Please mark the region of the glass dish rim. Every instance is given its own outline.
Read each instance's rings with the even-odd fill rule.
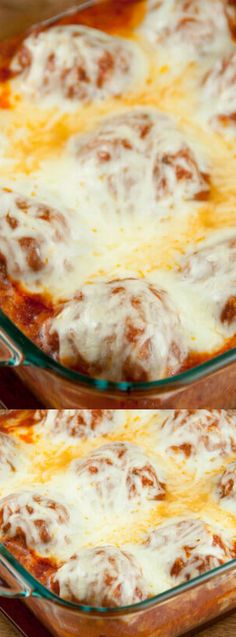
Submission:
[[[19,576],[23,579],[23,583],[29,586],[31,592],[30,595],[25,592],[18,596],[22,599],[33,598],[45,600],[66,608],[86,614],[115,617],[123,614],[127,615],[133,613],[137,613],[156,606],[173,598],[178,596],[186,591],[191,590],[196,588],[205,582],[210,581],[223,574],[232,571],[236,565],[236,557],[228,562],[202,574],[190,580],[156,595],[134,604],[114,608],[100,607],[95,607],[68,601],[61,598],[56,595],[48,589],[28,571],[20,563],[8,550],[1,542],[0,544],[0,553]]]
[[[206,377],[236,361],[236,347],[226,351],[188,370],[166,378],[158,380],[146,382],[137,382],[125,381],[115,382],[104,379],[94,378],[85,375],[65,367],[51,357],[46,354],[18,328],[4,312],[0,308],[0,333],[2,328],[13,341],[17,347],[22,348],[22,352],[25,358],[24,365],[32,365],[42,369],[48,369],[69,380],[78,382],[102,391],[107,390],[125,392],[154,390],[159,388],[165,390],[172,390],[176,388],[185,386]],[[17,365],[14,361],[10,361],[9,366]]]

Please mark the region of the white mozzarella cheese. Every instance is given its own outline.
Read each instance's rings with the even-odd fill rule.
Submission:
[[[74,108],[78,104],[95,100],[103,100],[112,96],[118,96],[145,80],[148,70],[148,64],[144,54],[135,42],[107,35],[101,31],[78,25],[69,25],[50,28],[38,33],[31,34],[24,40],[11,64],[11,70],[17,76],[13,83],[15,90],[24,95],[29,99],[40,100],[41,105],[47,107],[60,105],[62,109]]]
[[[0,541],[25,542],[24,551],[31,550],[44,557],[52,557],[58,564],[59,569],[55,576],[55,590],[68,599],[74,596],[78,600],[104,606],[106,593],[109,606],[130,603],[154,595],[229,561],[235,555],[235,512],[234,479],[236,455],[234,437],[236,418],[235,412],[201,410],[197,412],[152,411],[149,415],[145,412],[125,411],[118,418],[112,431],[92,437],[88,428],[84,437],[72,438],[65,434],[59,436],[52,428],[56,424],[65,427],[65,414],[54,410],[52,415],[36,413],[34,421],[24,425],[24,418],[12,417],[9,439],[24,461],[15,465],[15,478],[11,477],[8,470],[1,474],[0,489]],[[105,572],[111,563],[115,565],[117,580],[127,574],[125,587],[116,598],[112,585],[108,590],[105,585]],[[191,444],[191,453],[186,460],[182,444]],[[44,425],[50,430],[50,436],[45,437]],[[177,454],[172,448],[178,446],[180,450]],[[114,562],[108,559],[113,554]],[[69,416],[75,419],[75,412]]]

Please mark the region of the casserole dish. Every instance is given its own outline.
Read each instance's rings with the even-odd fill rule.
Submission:
[[[235,544],[230,542],[235,536],[235,462],[233,478],[234,486],[228,510],[220,492],[216,506],[214,496],[216,484],[227,485],[225,478],[232,469],[232,432],[235,441],[235,413],[214,411],[140,412],[78,412],[71,410],[67,412],[23,411],[1,412],[1,435],[19,445],[17,457],[13,448],[4,447],[11,454],[1,458],[2,476],[0,510],[0,596],[12,599],[21,599],[56,637],[72,637],[81,633],[84,637],[177,637],[234,608],[236,604],[236,559],[230,560],[216,568],[216,563],[229,557],[229,547],[235,552]],[[64,569],[85,552],[88,556],[102,540],[103,555],[104,562],[107,537],[111,546],[127,557],[133,555],[134,563],[141,565],[141,572],[126,569],[126,578],[116,580],[116,568],[103,578],[103,566],[84,562],[76,577],[86,584],[76,589],[73,577],[64,599],[54,594],[50,581],[60,576],[67,578],[70,573]],[[110,465],[97,464],[110,445],[110,449],[120,440],[132,442],[132,452],[145,448],[144,475],[153,480],[154,473],[146,473],[149,465],[162,479],[162,483],[135,482],[137,491],[122,479],[127,476],[122,466],[112,465],[114,457],[110,455]],[[83,468],[88,466],[90,449],[93,464],[102,479],[91,510],[86,506],[93,494],[83,481],[79,504],[71,480],[69,489],[64,489],[72,466],[67,461],[73,457],[73,467],[82,453]],[[161,593],[127,606],[116,605],[121,595],[136,594],[135,581],[142,587],[141,573],[149,585],[153,582]],[[101,598],[101,608],[90,603],[95,580],[97,596],[101,590],[106,591],[107,608]],[[71,502],[69,522],[65,537],[61,514]],[[137,478],[138,455],[131,455],[128,466]],[[87,604],[76,603],[70,599],[75,594],[86,595]],[[99,503],[104,509],[105,526],[102,516],[93,515]],[[178,568],[183,578],[196,576],[179,584]],[[64,556],[58,565],[54,560],[56,555]],[[157,451],[158,463],[154,464],[154,447]],[[85,539],[82,529],[89,519]],[[85,510],[82,503],[84,487],[86,498]],[[74,526],[73,509],[76,514],[76,536]],[[23,545],[20,530],[24,529],[25,539]],[[216,483],[216,474],[221,476],[220,482]],[[161,500],[156,500],[158,487]],[[69,540],[68,528],[73,531]],[[119,519],[113,518],[119,510]],[[191,439],[191,452],[187,443]],[[175,586],[168,588],[170,580]],[[87,576],[91,586],[86,586]],[[190,455],[185,457],[184,448]],[[47,583],[46,589],[40,579]],[[141,493],[145,499],[138,499]]]
[[[72,405],[76,408],[84,408],[88,405],[92,408],[165,408],[235,408],[236,402],[236,349],[225,353],[197,367],[175,377],[154,382],[144,383],[114,383],[89,378],[66,368],[47,356],[34,345],[0,310],[1,338],[1,365],[7,365],[15,369],[19,376],[36,396],[45,407],[68,408]]]
[[[236,352],[233,338],[231,344],[218,349],[219,354],[211,357],[201,354],[185,365],[181,355],[182,365],[170,367],[168,379],[164,369],[160,373],[161,380],[156,380],[155,374],[147,378],[136,369],[130,371],[130,359],[125,360],[124,367],[128,364],[127,378],[114,379],[113,370],[122,356],[122,349],[115,357],[110,371],[98,378],[96,372],[85,374],[67,368],[60,364],[60,358],[56,360],[48,356],[18,329],[4,313],[0,310],[0,332],[2,355],[2,365],[11,365],[29,387],[47,407],[81,407],[89,405],[95,407],[107,406],[122,407],[186,407],[190,406],[205,407],[235,407]],[[44,3],[43,8],[38,9],[27,6],[27,11],[21,10],[19,3],[9,2],[1,9],[2,15],[1,24],[5,21],[11,31],[7,33],[4,25],[4,37],[17,34],[25,28],[40,20],[49,18],[68,8],[69,3],[57,3],[56,10],[52,1]],[[174,318],[169,327],[174,333],[172,344],[170,339],[170,350],[174,358],[179,356],[182,346],[182,338]],[[234,303],[234,287],[231,287],[232,293],[229,299],[231,305],[222,309],[222,321],[229,322],[229,333],[232,337],[231,321]],[[197,176],[203,190],[194,194],[204,200],[208,187],[204,169]],[[98,3],[98,13],[105,15],[109,25],[109,7],[112,3]],[[121,14],[136,3],[116,3],[117,20]],[[190,305],[202,288],[200,280],[200,288],[193,289]],[[91,6],[92,2],[80,3],[76,5],[82,8]],[[153,351],[160,346],[154,334]],[[207,350],[207,329],[203,341]],[[206,227],[213,222],[207,216]],[[106,308],[106,294],[101,302]],[[195,321],[201,323],[201,313]],[[183,264],[184,271],[191,267]],[[200,217],[206,213],[201,208]],[[51,352],[50,348],[45,347],[45,352]],[[143,357],[142,348],[138,359]],[[233,251],[231,262],[235,262]],[[190,176],[187,171],[187,183]],[[152,291],[148,289],[149,298]],[[49,336],[46,329],[45,337]],[[191,187],[196,188],[195,182]],[[146,3],[139,3],[142,7]],[[233,226],[233,213],[231,213]],[[203,247],[203,260],[205,252]],[[189,369],[192,364],[196,365]]]
[[[197,578],[155,598],[126,609],[110,610],[101,609],[93,610],[87,606],[80,606],[60,600],[41,585],[30,575],[2,545],[0,551],[0,571],[2,582],[0,589],[0,596],[15,599],[22,599],[44,625],[57,637],[77,637],[80,633],[84,637],[125,637],[129,635],[133,637],[177,637],[190,630],[200,626],[236,607],[236,560],[216,569],[210,573]],[[181,607],[181,615],[178,614]]]

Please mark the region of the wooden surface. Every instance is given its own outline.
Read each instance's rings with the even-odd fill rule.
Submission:
[[[19,637],[19,632],[12,628],[6,620],[1,615],[0,617],[0,636],[3,637]]]
[[[208,628],[197,632],[191,633],[191,637],[194,637],[196,634],[196,637],[235,637],[236,633],[236,613],[225,619],[213,624]],[[0,614],[0,637],[19,637],[19,633],[9,625],[9,624]],[[38,637],[34,635],[33,637]],[[83,635],[79,636],[83,637]]]

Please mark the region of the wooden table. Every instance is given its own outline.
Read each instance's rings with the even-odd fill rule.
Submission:
[[[200,631],[196,631],[191,633],[191,637],[235,637],[236,633],[236,613],[226,618],[211,625],[210,627]],[[0,637],[16,637],[20,634],[9,625],[7,621],[0,614]]]

